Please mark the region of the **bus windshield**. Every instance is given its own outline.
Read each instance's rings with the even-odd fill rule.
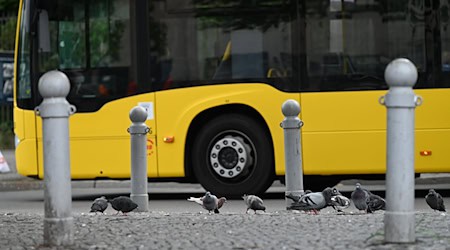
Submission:
[[[18,88],[18,101],[30,99],[35,88],[31,82],[35,82],[38,77],[49,70],[58,69],[64,71],[70,79],[71,85],[69,100],[77,105],[81,111],[85,109],[98,109],[101,105],[109,100],[119,98],[128,95],[128,86],[130,81],[129,24],[129,2],[121,0],[79,1],[45,0],[36,2],[24,0],[22,25],[20,37]],[[38,31],[39,36],[31,37],[30,29]],[[30,67],[33,68],[33,73],[30,80]],[[98,99],[90,103],[89,99]],[[32,55],[30,51],[36,51]],[[30,16],[35,18],[30,20]]]

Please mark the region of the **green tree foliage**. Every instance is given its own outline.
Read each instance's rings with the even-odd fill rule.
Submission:
[[[13,148],[14,146],[14,138],[13,129],[12,131],[13,126],[12,121],[6,121],[4,122],[0,122],[0,148],[5,149]]]
[[[16,13],[18,9],[19,4],[19,0],[0,0],[0,14],[1,12],[6,13]]]
[[[15,38],[16,25],[17,21],[16,17],[13,17],[8,20],[4,24],[0,25],[0,52],[1,50],[8,51],[12,51],[14,50]]]
[[[14,50],[15,32],[16,24],[17,20],[16,15],[18,11],[19,4],[19,0],[0,0],[0,16],[4,18],[0,20],[0,50],[7,50],[11,51]]]

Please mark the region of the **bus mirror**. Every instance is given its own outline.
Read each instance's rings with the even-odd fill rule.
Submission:
[[[50,52],[50,40],[49,25],[49,21],[48,14],[46,10],[40,10],[39,13],[38,32],[39,38],[38,36],[39,46],[39,52]]]

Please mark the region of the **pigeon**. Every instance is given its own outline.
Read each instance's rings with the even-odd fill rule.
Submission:
[[[202,202],[203,197],[198,197],[200,198],[195,197],[191,197],[186,200],[193,202],[194,202],[200,205],[201,206],[203,206],[203,200]],[[220,197],[217,202],[217,209],[220,209],[227,201],[228,200],[224,197]]]
[[[367,205],[366,201],[371,194],[372,194],[369,190],[362,188],[360,183],[356,183],[356,185],[355,189],[351,194],[351,199],[353,203],[358,210],[362,210],[366,211],[367,209]]]
[[[350,199],[342,195],[338,194],[339,195],[333,196],[331,197],[331,201],[330,205],[338,212],[344,212],[341,210],[348,208],[350,205]]]
[[[244,194],[242,197],[244,200],[247,206],[247,208],[246,212],[247,214],[249,209],[254,210],[255,213],[255,215],[257,210],[261,210],[265,212],[266,207],[264,206],[263,201],[261,198],[255,195],[248,195]]]
[[[377,195],[370,193],[369,196],[366,201],[367,209],[366,207],[366,212],[368,213],[372,213],[376,211],[377,210],[385,210],[385,200],[381,197]]]
[[[96,198],[93,203],[92,203],[90,212],[99,212],[104,213],[108,206],[108,202],[104,195],[99,198]]]
[[[446,212],[444,204],[444,200],[443,200],[442,196],[433,189],[429,189],[429,193],[425,196],[426,203],[434,210],[443,211],[441,212]]]
[[[139,206],[128,197],[124,196],[120,196],[110,200],[108,200],[108,201],[115,210],[119,212],[116,213],[122,212],[125,216],[127,213],[132,211],[138,207]]]
[[[313,211],[317,215],[320,210],[330,205],[331,205],[331,199],[333,196],[340,195],[340,192],[335,188],[326,187],[322,192],[316,192],[308,193],[303,195],[298,198],[296,197],[292,198],[292,195],[288,195],[285,197],[292,199],[294,202],[288,209],[308,211]]]
[[[209,191],[204,194],[206,195],[202,197],[202,205],[204,209],[208,210],[209,213],[211,213],[211,211],[214,211],[214,213],[219,213],[218,206],[218,198],[214,195],[212,195]]]

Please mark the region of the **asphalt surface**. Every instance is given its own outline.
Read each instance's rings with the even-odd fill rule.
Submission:
[[[250,213],[246,215],[245,210],[229,209],[217,214],[189,210],[181,206],[169,208],[150,206],[150,212],[140,213],[131,213],[126,216],[116,215],[108,208],[106,214],[83,213],[78,211],[72,213],[73,221],[73,245],[56,247],[44,246],[43,237],[43,226],[44,214],[14,210],[0,212],[0,249],[450,249],[450,220],[448,214],[430,210],[416,210],[415,223],[416,242],[409,244],[388,244],[384,242],[384,211],[379,211],[374,214],[359,213],[352,207],[343,214],[339,214],[330,208],[323,209],[318,216],[296,211],[286,211],[283,207],[282,200],[266,200],[268,209],[266,213],[258,214]],[[42,189],[42,182],[19,176],[14,173],[0,174],[0,195],[12,195],[22,193],[26,189]],[[129,186],[129,182],[73,182],[72,187],[104,188],[122,186]],[[431,178],[421,183],[423,190],[433,184],[446,188],[449,183],[445,178]],[[163,188],[163,184],[149,184],[150,190],[164,196],[170,194],[172,190]],[[204,191],[197,185],[193,185],[183,192],[200,193]],[[268,191],[276,194],[283,194],[283,187],[275,185]],[[14,171],[14,166],[6,153],[7,162]],[[344,183],[340,185],[344,189],[350,186]],[[22,186],[18,183],[27,183]],[[8,202],[6,198],[3,202]]]
[[[450,222],[447,214],[432,211],[416,213],[416,242],[409,244],[385,244],[384,239],[384,213],[338,215],[334,211],[324,210],[318,215],[311,215],[301,212],[280,210],[261,214],[229,213],[214,214],[153,211],[142,213],[131,213],[126,216],[110,214],[73,214],[73,244],[59,248],[53,247],[47,247],[43,245],[43,216],[38,216],[34,214],[0,214],[0,249],[447,249],[450,245]]]

